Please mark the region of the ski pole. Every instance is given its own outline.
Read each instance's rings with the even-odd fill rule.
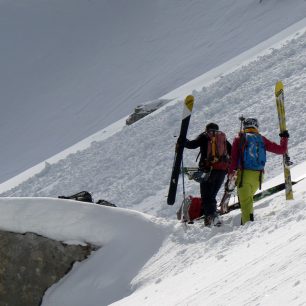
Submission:
[[[184,173],[185,172],[181,171],[182,175],[182,179],[183,193],[183,199],[185,202],[185,184],[184,177]],[[184,169],[183,156],[182,159],[181,165],[182,169]]]
[[[241,132],[243,127],[243,123],[245,119],[242,114],[239,118],[239,119],[241,123],[240,128],[240,132]]]
[[[242,187],[243,181],[243,171],[244,173],[243,157],[244,143],[245,139],[242,140],[243,134],[243,123],[245,120],[245,119],[242,114],[239,118],[240,122],[241,122],[240,127],[240,152],[241,172],[241,177],[239,185],[239,187]]]

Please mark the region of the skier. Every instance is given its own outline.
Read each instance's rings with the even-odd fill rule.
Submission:
[[[187,139],[183,146],[189,149],[195,149],[200,147],[200,151],[199,170],[203,171],[206,174],[200,182],[200,189],[202,204],[202,213],[205,217],[204,221],[206,226],[210,226],[212,224],[216,226],[220,226],[221,222],[218,216],[216,207],[217,202],[216,197],[219,190],[223,183],[225,177],[228,171],[230,154],[231,154],[231,144],[227,141],[224,133],[219,130],[219,126],[215,123],[208,123],[206,127],[205,131],[199,135],[196,139],[192,140]]]
[[[228,177],[229,179],[238,171],[237,183],[239,200],[241,209],[241,223],[242,225],[249,221],[254,221],[253,208],[253,197],[258,188],[260,187],[263,179],[264,166],[266,161],[266,151],[267,151],[277,154],[283,154],[287,151],[287,147],[289,135],[287,129],[278,135],[281,137],[280,144],[276,144],[260,134],[258,130],[259,126],[257,118],[242,118],[243,130],[234,138],[231,155],[231,164],[230,164]]]

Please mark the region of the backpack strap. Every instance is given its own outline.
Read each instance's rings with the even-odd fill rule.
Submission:
[[[197,163],[199,156],[200,158],[201,152],[200,150],[196,158],[196,161]]]
[[[216,135],[215,131],[212,131],[212,137],[210,139],[211,144],[211,148],[212,162],[215,162],[217,157],[218,155],[219,157],[218,147],[217,149],[216,140]]]

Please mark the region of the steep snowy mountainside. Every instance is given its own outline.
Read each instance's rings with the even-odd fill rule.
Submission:
[[[183,1],[175,0],[161,1],[139,0],[124,1],[96,0],[51,0],[0,0],[1,40],[0,75],[2,110],[0,116],[1,127],[0,131],[1,155],[0,183],[59,152],[132,112],[135,106],[146,101],[156,99],[179,86],[257,44],[304,17],[306,4],[304,0],[279,1],[275,0],[265,0],[261,3],[257,0],[227,0],[217,1],[201,0]]]
[[[165,203],[176,138],[182,113],[182,103],[171,102],[163,108],[132,125],[124,127],[121,131],[102,141],[93,142],[89,148],[71,155],[55,164],[47,164],[44,170],[18,186],[2,194],[2,196],[56,196],[86,190],[92,192],[95,199],[103,198],[121,207],[130,208],[155,215],[174,218],[176,207],[168,207]],[[301,29],[296,35],[279,48],[270,50],[265,54],[228,74],[224,73],[216,82],[204,87],[202,91],[194,92],[196,103],[190,126],[189,138],[195,137],[209,121],[217,122],[222,130],[226,131],[231,141],[239,128],[238,117],[242,114],[246,116],[254,116],[260,118],[260,131],[272,140],[278,141],[278,126],[274,95],[275,80],[282,79],[285,85],[286,110],[290,135],[290,155],[296,165],[306,159],[304,153],[306,145],[306,128],[304,122],[304,99],[306,92],[304,84],[306,80],[306,38],[305,29]],[[281,156],[269,155],[266,170],[266,180],[282,172]],[[185,151],[185,165],[195,165],[197,150]],[[187,193],[198,194],[198,185],[186,183]],[[181,200],[180,189],[177,202]],[[155,205],[158,198],[159,205]]]
[[[288,202],[284,200],[284,193],[280,193],[256,203],[255,208],[256,221],[249,223],[245,226],[239,226],[240,218],[240,211],[235,211],[228,215],[223,217],[224,225],[220,228],[204,228],[200,223],[190,226],[186,233],[178,223],[175,229],[169,236],[158,253],[153,256],[133,281],[134,293],[113,304],[117,306],[122,305],[196,305],[267,305],[271,306],[304,305],[306,298],[304,287],[306,279],[304,271],[306,266],[305,256],[306,252],[305,237],[306,212],[305,207],[305,196],[306,180],[295,186],[295,200]]]
[[[182,113],[182,99],[176,99],[152,114],[130,126],[123,126],[123,120],[119,121],[46,162],[43,170],[29,169],[28,179],[11,189],[0,194],[0,229],[18,232],[33,232],[68,243],[79,244],[90,242],[102,247],[84,262],[75,264],[68,275],[46,291],[41,305],[54,306],[139,305],[225,305],[239,305],[300,306],[306,303],[306,238],[306,178],[294,185],[294,201],[286,201],[283,191],[255,203],[255,221],[240,227],[240,210],[222,216],[223,227],[207,228],[201,223],[191,224],[187,231],[175,218],[175,212],[182,199],[181,182],[178,189],[177,203],[172,207],[166,205],[166,199],[175,145]],[[217,122],[232,140],[239,128],[238,116],[256,116],[259,120],[261,132],[269,138],[278,142],[278,126],[274,94],[275,80],[282,79],[285,85],[285,97],[289,134],[289,153],[295,165],[292,169],[292,179],[306,176],[306,145],[305,106],[306,88],[306,26],[298,32],[255,57],[247,59],[245,53],[222,66],[217,67],[218,78],[214,78],[211,72],[196,79],[205,81],[193,87],[191,82],[169,94],[181,93],[185,90],[195,96],[196,102],[188,137],[193,138],[211,121]],[[86,203],[50,198],[74,193],[82,190],[92,191],[95,200],[103,198],[120,206],[115,208]],[[283,181],[281,156],[269,155],[266,169],[264,186],[278,184]],[[293,2],[263,0],[261,6],[276,8],[276,4],[281,4],[289,10]],[[194,165],[198,150],[185,150],[185,165]],[[199,185],[186,180],[186,193],[195,195],[199,194]],[[239,2],[222,0],[217,2],[223,7]],[[243,3],[256,6],[260,2],[247,0]],[[280,19],[279,11],[275,10],[274,22]],[[43,0],[41,4],[53,4],[57,1]],[[33,0],[18,2],[22,7]],[[187,2],[197,8],[197,0]],[[186,2],[176,1],[183,8]],[[91,0],[91,4],[105,3]],[[86,3],[78,0],[76,4],[80,5]]]

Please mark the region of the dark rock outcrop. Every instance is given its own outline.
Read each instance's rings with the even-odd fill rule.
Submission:
[[[84,260],[90,255],[91,251],[97,249],[93,246],[69,245],[31,233],[22,234],[0,231],[0,306],[33,306],[40,305],[44,293],[50,286],[58,281],[69,272],[75,262]]]
[[[171,100],[163,99],[156,99],[158,100],[149,101],[143,104],[138,106],[134,109],[134,113],[133,113],[127,118],[126,123],[128,125],[130,125],[141,119],[146,116],[163,106]]]

